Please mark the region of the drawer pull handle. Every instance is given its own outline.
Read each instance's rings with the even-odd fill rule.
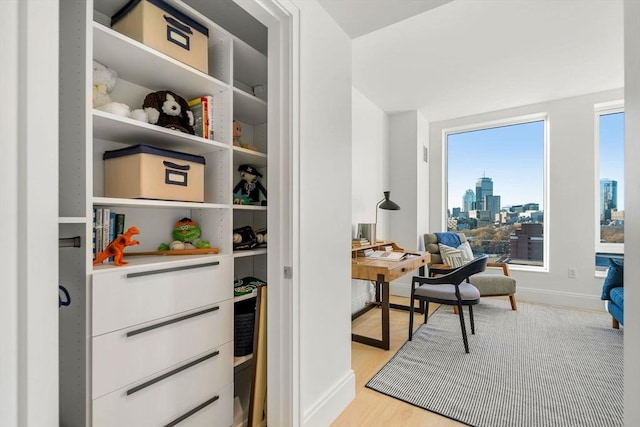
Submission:
[[[166,373],[146,382],[128,390],[127,389],[126,395],[128,396],[150,386],[167,378],[187,369],[196,365],[215,356],[219,355],[219,350],[209,354]]]
[[[218,394],[212,398],[208,400],[186,413],[169,423],[163,427],[172,427],[178,424],[187,418],[196,413],[207,406],[213,403],[219,399]]]
[[[176,318],[172,319],[152,325],[142,328],[127,332],[126,337],[130,337],[162,327],[175,323],[189,319],[195,317],[208,313],[219,310],[220,308],[219,306],[215,306],[201,311],[196,312]]]
[[[178,271],[191,269],[200,268],[219,265],[219,261],[202,264],[176,267],[164,269],[133,273],[129,273],[125,276],[128,278],[132,278],[151,275]]]

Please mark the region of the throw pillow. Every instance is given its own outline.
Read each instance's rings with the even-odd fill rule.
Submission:
[[[471,248],[469,243],[468,242],[464,242],[457,248],[461,251],[463,258],[464,262],[466,263],[471,261],[474,259],[474,255]]]
[[[438,244],[440,252],[442,258],[444,263],[453,267],[459,267],[466,263],[463,259],[462,250],[441,244]]]
[[[610,299],[609,295],[611,290],[614,288],[623,286],[624,259],[619,259],[609,258],[609,266],[605,280],[603,284],[602,291],[601,299],[606,300]]]

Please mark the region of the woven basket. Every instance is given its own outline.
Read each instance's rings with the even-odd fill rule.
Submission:
[[[238,303],[236,304],[234,316],[234,356],[237,357],[245,356],[253,352],[254,331],[255,323],[255,299],[245,301],[248,304]]]

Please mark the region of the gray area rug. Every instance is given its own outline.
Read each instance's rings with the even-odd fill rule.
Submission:
[[[430,317],[427,325],[421,325],[411,342],[406,342],[391,360],[368,382],[367,387],[387,395],[469,425],[481,427],[623,426],[623,331],[611,328],[611,317],[604,313],[518,302],[518,311],[510,310],[508,303],[500,299],[485,298],[473,308],[477,334],[470,335],[468,310],[464,309],[471,353],[465,355],[458,317],[450,307],[443,306]],[[422,316],[418,315],[414,320],[422,323]]]

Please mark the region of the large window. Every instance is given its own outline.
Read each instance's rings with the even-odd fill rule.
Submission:
[[[608,265],[608,258],[621,256],[624,252],[624,113],[619,105],[619,107],[596,109],[596,139],[598,146],[598,180],[596,186],[597,190],[596,225],[596,268],[605,269]]]
[[[447,230],[464,232],[469,239],[475,255],[488,254],[492,259],[522,266],[543,266],[545,257],[544,222],[546,120],[540,116],[533,119],[516,121],[492,126],[479,126],[471,129],[453,130],[445,133],[447,156]]]

